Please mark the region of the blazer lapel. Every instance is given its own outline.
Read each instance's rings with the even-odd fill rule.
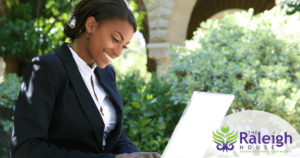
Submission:
[[[90,94],[81,75],[74,59],[68,47],[67,43],[64,43],[57,51],[58,55],[66,62],[63,63],[65,67],[71,82],[77,95],[82,108],[89,120],[93,128],[101,151],[103,151],[102,147],[103,143],[103,136],[104,126],[105,126],[102,118],[95,104],[93,99]]]
[[[99,67],[97,67],[94,72],[96,76],[98,81],[105,91],[111,98],[114,102],[116,102],[119,107],[117,107],[122,109],[122,101],[120,96],[114,85],[112,80],[108,77],[110,75],[108,75],[106,70]]]
[[[110,97],[110,99],[116,111],[117,119],[117,124],[114,130],[111,131],[106,139],[106,143],[105,147],[104,152],[110,152],[113,148],[119,137],[122,131],[123,121],[123,107],[121,98],[118,92],[115,87],[113,82],[109,77],[107,70],[97,67],[94,72],[96,77],[97,77],[98,81],[105,91]]]

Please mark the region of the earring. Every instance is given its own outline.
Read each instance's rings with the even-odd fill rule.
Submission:
[[[89,33],[88,31],[87,38],[87,44],[89,44]]]

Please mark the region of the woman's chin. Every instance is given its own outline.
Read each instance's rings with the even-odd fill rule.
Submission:
[[[101,68],[102,69],[103,69],[109,64],[101,63],[96,65]]]
[[[93,60],[96,62],[97,66],[101,68],[102,69],[103,69],[108,65],[111,63],[106,57],[104,57],[108,60],[101,60],[100,58],[100,61]]]

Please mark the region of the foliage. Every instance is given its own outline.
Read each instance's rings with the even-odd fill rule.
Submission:
[[[15,0],[7,0],[8,11],[5,15],[1,17],[0,22],[0,54],[5,60],[7,56],[11,55],[23,58],[28,63],[33,57],[55,51],[60,46],[65,42],[71,42],[64,35],[63,30],[68,18],[69,13],[75,6],[80,0],[38,0],[38,3],[33,3],[29,0],[24,0],[20,3]],[[137,5],[134,1],[130,1],[129,6],[132,10],[137,21],[138,25],[138,30],[142,30],[142,21],[146,12],[139,11],[141,12],[134,11],[137,9]]]
[[[9,155],[10,140],[13,122],[13,116],[15,105],[16,102],[19,94],[21,85],[22,77],[17,77],[17,75],[13,73],[5,75],[4,76],[4,80],[0,85],[0,158],[7,158]]]
[[[124,120],[123,127],[126,133],[129,137],[133,143],[140,151],[149,152],[157,152],[162,153],[165,148],[174,129],[182,113],[183,105],[174,106],[174,102],[170,101],[171,95],[169,92],[170,90],[170,85],[160,80],[156,77],[155,73],[153,73],[150,81],[146,83],[144,79],[139,75],[138,71],[133,71],[130,73],[128,73],[124,76],[119,74],[118,76],[117,88],[122,98],[123,102]]]
[[[8,0],[7,3],[9,8],[7,13],[1,18],[2,20],[0,24],[0,49],[0,54],[4,59],[8,56],[11,55],[23,58],[28,63],[33,57],[53,51],[57,49],[64,41],[63,24],[65,24],[67,19],[68,13],[78,0],[60,0],[56,1],[52,0],[43,0],[37,1],[40,3],[33,3],[29,0],[25,0],[20,3],[17,1],[12,0]]]
[[[286,8],[286,13],[289,15],[291,15],[297,12],[298,11],[300,11],[300,0],[282,0],[280,1],[280,5],[282,8]]]
[[[147,12],[141,11],[137,12],[138,4],[133,1],[134,0],[132,0],[129,2],[129,6],[133,13],[137,23],[138,27],[137,26],[137,31],[143,30],[144,29],[142,25],[142,22],[146,13]],[[147,4],[150,0],[146,0]],[[154,3],[153,1],[150,2]]]
[[[193,91],[200,91],[217,93],[234,94],[235,98],[227,114],[235,111],[252,109],[266,111],[276,115],[284,119],[288,122],[300,133],[300,66],[300,27],[299,12],[291,16],[286,16],[284,11],[275,6],[272,10],[254,16],[252,8],[248,12],[236,13],[233,15],[227,15],[221,20],[214,19],[201,23],[201,27],[195,31],[193,39],[185,42],[183,47],[178,47],[170,46],[173,67],[169,70],[168,74],[172,87],[172,100],[176,103],[187,103]]]

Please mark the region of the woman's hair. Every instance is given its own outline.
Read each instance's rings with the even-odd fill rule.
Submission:
[[[72,16],[69,20],[68,22],[69,24],[74,17],[76,19],[75,28],[72,29],[68,24],[65,26],[64,31],[65,35],[71,39],[71,42],[74,42],[75,39],[79,37],[86,31],[85,24],[87,19],[92,15],[99,24],[107,20],[112,20],[116,18],[120,18],[127,21],[131,23],[135,33],[137,29],[137,23],[134,16],[132,12],[129,8],[124,0],[83,0],[78,3],[73,11],[71,11]]]

